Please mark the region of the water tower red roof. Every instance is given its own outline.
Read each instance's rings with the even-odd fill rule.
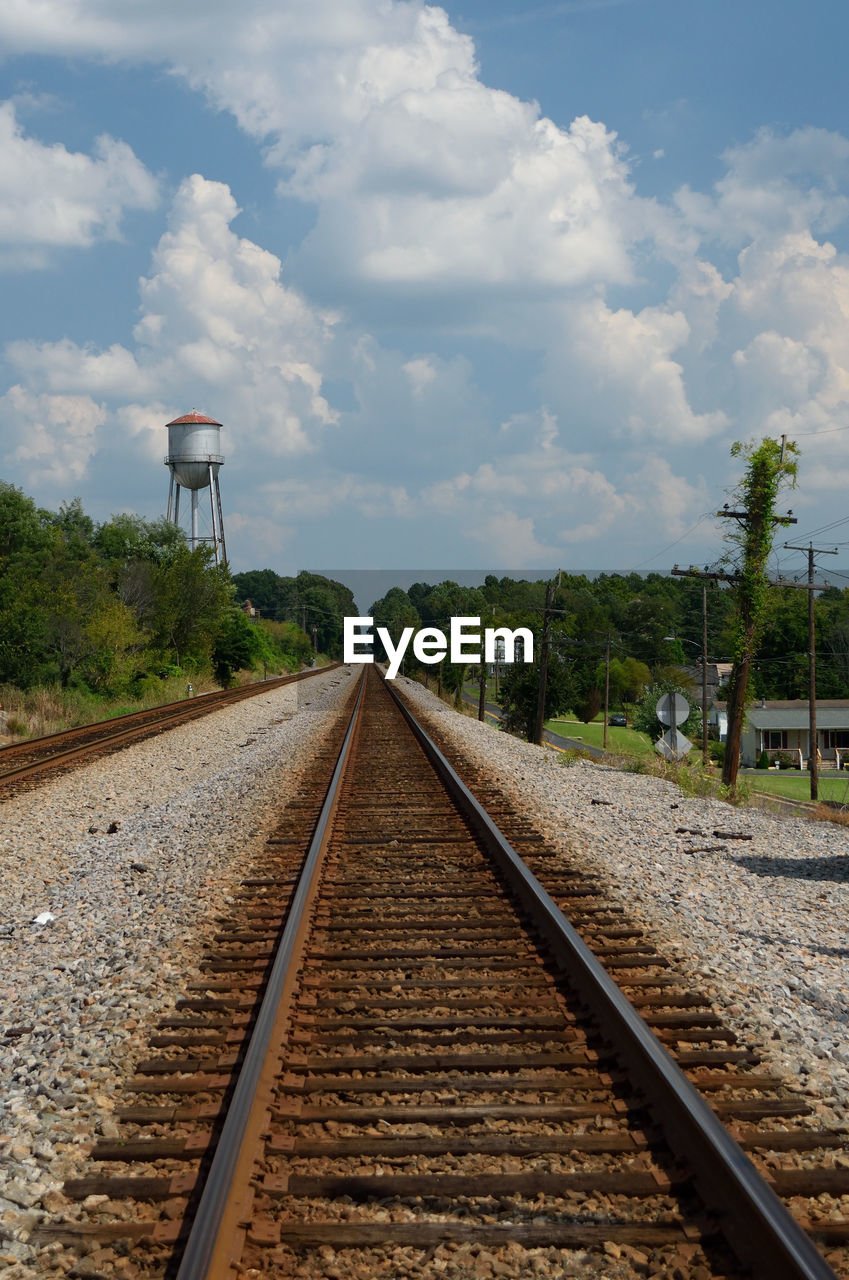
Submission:
[[[208,424],[222,426],[220,422],[198,412],[194,410],[192,412],[177,418],[165,426],[188,424]]]

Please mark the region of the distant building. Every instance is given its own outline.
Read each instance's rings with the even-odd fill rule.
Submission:
[[[751,767],[755,765],[763,751],[773,760],[781,752],[791,755],[799,768],[806,768],[810,752],[809,704],[806,699],[789,700],[763,700],[747,709],[741,740],[741,764]],[[817,738],[816,746],[821,761],[826,767],[842,768],[844,762],[849,762],[849,699],[817,700],[816,706]],[[721,717],[727,723],[727,703],[717,701],[711,711],[711,722],[719,725]]]
[[[732,669],[732,663],[715,663],[707,662],[707,702],[708,708],[715,702],[718,689],[729,679]],[[701,707],[702,699],[702,665],[700,661],[695,665],[689,665],[682,668],[692,685],[693,700]]]

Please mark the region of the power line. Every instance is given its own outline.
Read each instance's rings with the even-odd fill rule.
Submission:
[[[648,564],[657,559],[666,552],[676,546],[691,534],[707,519],[713,514],[710,510],[702,514],[695,524],[683,533],[679,538],[660,549],[657,553],[635,566],[628,572],[636,572],[643,566]]]

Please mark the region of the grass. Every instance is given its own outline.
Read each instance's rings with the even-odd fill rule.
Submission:
[[[6,732],[11,736],[26,738],[44,735],[185,698],[187,676],[152,681],[150,696],[134,700],[127,697],[104,699],[78,689],[63,689],[57,685],[22,691],[8,685],[0,686],[0,703],[9,716]],[[217,687],[211,679],[194,679],[195,691],[199,693]]]
[[[581,741],[584,745],[599,748],[603,747],[604,725],[602,720],[598,719],[587,724],[573,719],[556,718],[546,722],[545,727],[550,731],[568,738]],[[657,754],[646,736],[628,727],[608,726],[607,733],[607,749],[617,754],[641,757],[652,757]]]
[[[545,722],[545,728],[549,731],[578,741],[587,747],[603,749],[604,725],[602,715],[587,725],[571,716],[554,718]],[[657,754],[646,736],[626,727],[608,726],[607,749],[617,755],[653,758]],[[464,686],[464,693],[473,700],[476,709],[479,692],[478,681],[467,681]],[[497,702],[494,679],[488,679],[487,684],[487,701]],[[469,703],[464,710],[469,709]]]
[[[752,790],[799,801],[810,801],[810,779],[807,772],[795,771],[787,771],[773,772],[765,770],[746,774],[746,778]],[[819,799],[849,803],[849,775],[830,776],[819,774]]]

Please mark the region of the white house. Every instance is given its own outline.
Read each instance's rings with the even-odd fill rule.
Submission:
[[[782,751],[792,756],[797,767],[805,768],[809,754],[809,705],[806,699],[791,700],[763,700],[747,708],[741,740],[741,764],[753,767],[764,750],[772,760]],[[825,767],[840,768],[849,760],[849,699],[816,700],[817,744],[820,760]],[[714,703],[712,720],[724,717],[727,725],[727,703]]]

